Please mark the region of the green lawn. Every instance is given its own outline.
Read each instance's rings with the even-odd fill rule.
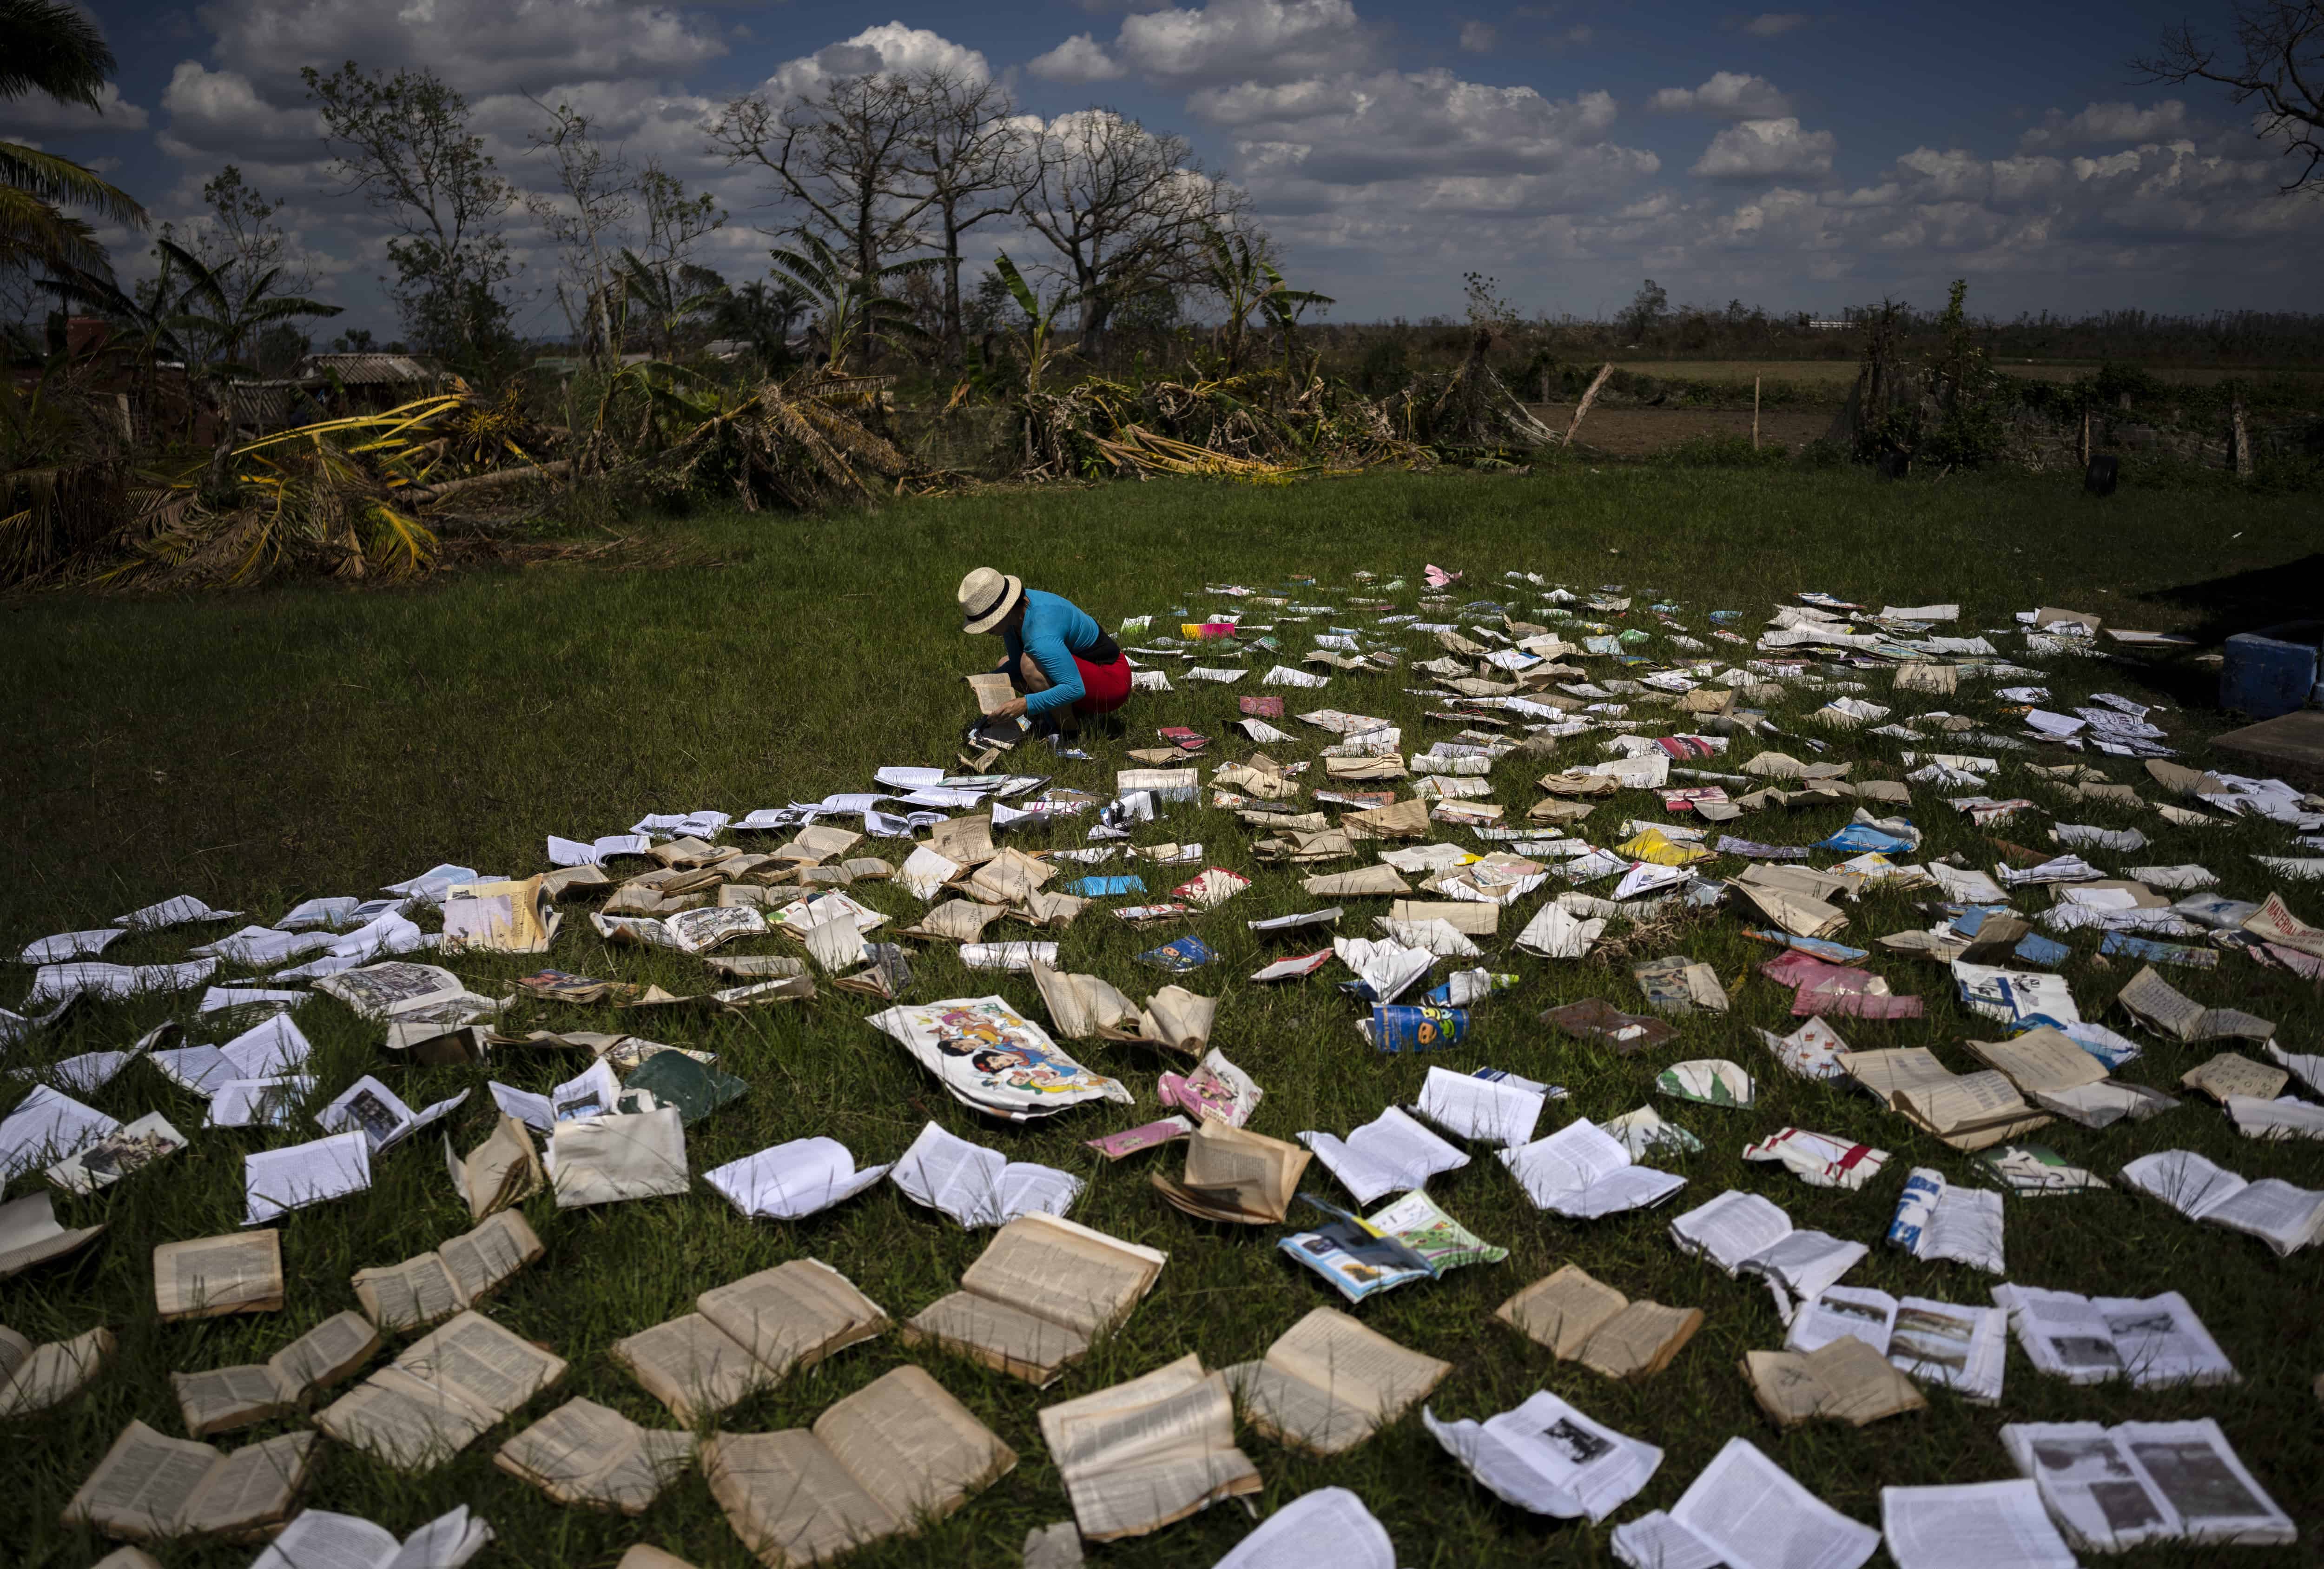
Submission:
[[[618,833],[648,811],[746,810],[863,788],[880,764],[949,762],[968,702],[958,675],[991,662],[995,644],[958,635],[952,586],[984,561],[1072,596],[1101,619],[1215,606],[1204,583],[1465,569],[1462,597],[1499,597],[1505,568],[1673,596],[1699,636],[1711,608],[1741,610],[1747,632],[1798,589],[1897,605],[1960,598],[1971,630],[2039,603],[2090,610],[2135,627],[2195,626],[2315,599],[2324,523],[2312,502],[2173,491],[2087,501],[2070,481],[1876,484],[1858,475],[1633,470],[1530,477],[1374,476],[1278,489],[1167,484],[920,503],[823,519],[723,515],[649,529],[719,565],[625,573],[555,565],[366,593],[306,586],[196,600],[14,600],[0,779],[21,860],[0,892],[0,939],[15,946],[185,891],[270,924],[300,897],[367,891],[445,860],[510,874],[543,868],[542,836]],[[1801,1224],[1876,1243],[1909,1164],[1968,1179],[1972,1165],[1856,1097],[1779,1075],[1750,1027],[1789,1029],[1787,992],[1747,979],[1726,1019],[1683,1020],[1679,1042],[1643,1061],[1588,1050],[1535,1022],[1542,1008],[1590,996],[1637,1001],[1624,970],[1497,955],[1523,982],[1478,1012],[1472,1045],[1432,1059],[1374,1055],[1331,977],[1268,991],[1240,980],[1273,953],[1243,922],[1309,907],[1294,873],[1257,863],[1230,814],[1182,807],[1155,836],[1194,840],[1255,885],[1193,927],[1222,956],[1185,983],[1224,997],[1213,1041],[1266,1088],[1259,1132],[1344,1131],[1415,1096],[1427,1066],[1498,1066],[1571,1089],[1564,1112],[1604,1119],[1652,1101],[1652,1073],[1674,1059],[1724,1055],[1759,1075],[1761,1104],[1745,1112],[1656,1103],[1706,1142],[1666,1209],[1574,1225],[1536,1214],[1488,1153],[1430,1186],[1447,1209],[1511,1257],[1372,1299],[1356,1315],[1456,1368],[1433,1398],[1441,1417],[1484,1417],[1545,1387],[1667,1454],[1644,1494],[1599,1530],[1525,1516],[1473,1487],[1410,1417],[1337,1462],[1304,1457],[1244,1430],[1270,1509],[1320,1485],[1353,1488],[1388,1527],[1405,1566],[1603,1563],[1611,1525],[1676,1497],[1730,1435],[1747,1435],[1837,1509],[1877,1525],[1879,1487],[2012,1475],[1996,1431],[2006,1420],[2218,1418],[2251,1469],[2312,1537],[2320,1508],[2323,1249],[2290,1258],[2121,1193],[2009,1204],[2009,1279],[2106,1295],[2184,1291],[2244,1375],[2233,1389],[2146,1393],[2044,1379],[2012,1347],[2005,1403],[1986,1410],[1932,1391],[1929,1411],[1857,1431],[1823,1424],[1780,1435],[1757,1413],[1737,1364],[1783,1336],[1764,1289],[1677,1256],[1665,1223],[1731,1186],[1767,1195]],[[1091,1045],[1141,1103],[1072,1112],[1033,1131],[980,1126],[863,1020],[872,1004],[831,991],[794,1011],[656,1031],[715,1051],[752,1093],[689,1132],[696,1172],[781,1140],[827,1132],[869,1162],[893,1159],[926,1121],[1089,1179],[1077,1220],[1170,1254],[1157,1288],[1119,1333],[1048,1392],[889,1335],[730,1411],[734,1430],[791,1427],[907,1359],[923,1363],[1020,1454],[1012,1474],[923,1536],[865,1550],[862,1564],[1012,1564],[1026,1530],[1067,1514],[1035,1412],[1195,1352],[1210,1368],[1248,1359],[1332,1292],[1274,1251],[1275,1231],[1223,1232],[1169,1209],[1147,1185],[1175,1148],[1108,1167],[1080,1141],[1155,1117],[1155,1058]],[[559,1214],[545,1194],[525,1208],[549,1253],[490,1305],[491,1316],[570,1360],[565,1382],[438,1472],[410,1479],[343,1449],[327,1454],[310,1500],[403,1532],[465,1501],[500,1532],[487,1563],[601,1565],[640,1539],[707,1566],[748,1561],[696,1470],[636,1521],[558,1509],[491,1464],[502,1440],[573,1395],[659,1426],[669,1418],[606,1358],[610,1342],[687,1310],[698,1292],[792,1257],[823,1259],[901,1319],[948,1290],[985,1243],[884,1186],[797,1226],[747,1223],[699,1185],[690,1196]],[[182,1434],[167,1372],[260,1360],[354,1300],[347,1276],[425,1251],[469,1225],[429,1148],[383,1159],[370,1195],[286,1216],[284,1311],[162,1326],[152,1315],[151,1248],[236,1227],[244,1154],[292,1137],[226,1129],[94,1200],[59,1199],[64,1223],[108,1226],[81,1254],[0,1283],[0,1321],[40,1342],[111,1324],[118,1360],[83,1398],[7,1429],[16,1461],[0,1525],[15,1563],[79,1566],[109,1546],[57,1520],[65,1500],[130,1418]],[[1666,1372],[1614,1386],[1493,1324],[1495,1305],[1566,1260],[1633,1296],[1704,1308],[1708,1324]],[[579,1065],[512,1057],[487,1071],[389,1067],[373,1030],[326,999],[301,1009],[323,1099],[375,1070],[416,1105],[474,1084],[453,1136],[465,1149],[489,1123],[486,1076],[543,1090]],[[2096,1132],[2058,1123],[2039,1137],[2106,1176],[2148,1150],[2186,1146],[2246,1174],[2324,1186],[2317,1147],[2249,1144],[2214,1107],[2196,1100],[2153,1121]],[[2242,898],[2264,890],[2248,852],[2282,853],[2279,832],[2198,833],[2121,807],[2066,807],[2014,766],[1991,789],[2058,806],[2062,819],[2144,828],[2153,849],[2099,863],[2204,861]],[[1788,1122],[1890,1149],[1891,1171],[1856,1195],[1817,1191],[1738,1151]],[[2232,956],[2183,989],[2279,1020],[2287,1047],[2318,1051],[2324,1004],[2307,984]],[[1929,1045],[1963,1071],[1971,1022],[1940,970],[1884,955],[1872,965],[1930,1003],[1925,1022],[1840,1024],[1858,1046]],[[1250,1527],[1228,1504],[1144,1539],[1091,1549],[1106,1564],[1208,1564]],[[1226,723],[1255,679],[1136,701],[1130,745],[1164,724],[1200,728],[1223,761],[1251,750]],[[691,961],[604,948],[571,906],[554,965],[695,992],[709,980]],[[1065,963],[1145,997],[1157,978],[1131,958],[1156,940],[1092,910],[1060,937]],[[161,1001],[83,1008],[61,1033],[13,1052],[14,1068],[125,1043],[168,1014]],[[1849,1283],[1982,1304],[1991,1278],[1876,1248]],[[2052,684],[2060,706],[2098,690],[2198,699],[2210,676],[2062,660]],[[1400,722],[1413,751],[1440,734],[1399,677],[1340,677],[1316,699]],[[1003,994],[1046,1021],[1028,979],[970,974],[939,946],[918,956],[919,998]],[[156,1108],[192,1132],[201,1104],[139,1065],[91,1099],[124,1121]],[[1687,929],[1680,947],[1733,982],[1766,955],[1730,912]],[[1984,837],[1923,788],[1913,808],[1931,854],[1996,859]],[[2104,966],[2087,935],[2063,970],[2092,1018],[2131,971]],[[1806,844],[1846,820],[1838,808],[1733,824],[1748,837]],[[1843,941],[1929,923],[1904,893],[1857,906]],[[2126,1076],[2163,1086],[2215,1049],[2154,1045]],[[1537,767],[1511,761],[1491,780],[1515,817],[1536,800]],[[1828,753],[1894,778],[1893,742],[1840,738]],[[1108,789],[1120,743],[1056,771],[1060,783]],[[1579,829],[1599,844],[1655,802],[1620,795]],[[107,961],[160,962],[201,936],[124,938]],[[538,962],[475,958],[453,967],[494,993]],[[619,1029],[611,1011],[530,1009],[526,1024]],[[2199,709],[2166,716],[2190,752],[2233,721]],[[246,1564],[249,1546],[171,1547],[171,1566]],[[858,892],[905,925],[920,907],[899,886]],[[1353,900],[1342,933],[1364,936],[1384,903]],[[2143,1563],[2219,1563],[2218,1553],[2146,1551]],[[2313,1562],[2313,1544],[2235,1563]],[[2135,764],[2091,758],[2154,796]],[[1287,720],[1307,757],[1330,736]],[[2022,817],[2005,835],[2038,844],[2042,820]],[[1503,914],[1504,947],[1537,903]],[[1346,1200],[1319,1163],[1307,1187]],[[1587,736],[1560,757],[1604,756]]]

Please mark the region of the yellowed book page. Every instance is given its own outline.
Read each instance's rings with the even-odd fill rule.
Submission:
[[[1160,1254],[1052,1217],[1037,1214],[1009,1222],[962,1277],[964,1290],[1035,1315],[1091,1338],[1118,1324],[1152,1285],[1161,1268]]]
[[[928,845],[934,853],[964,867],[975,866],[991,858],[996,854],[991,839],[991,817],[989,814],[947,819],[931,826]]]
[[[1199,1054],[1206,1045],[1214,1023],[1219,1000],[1204,997],[1174,985],[1165,987],[1156,993],[1140,1017],[1140,1027],[1145,1038],[1189,1054]]]
[[[315,1425],[328,1435],[396,1469],[417,1472],[440,1465],[493,1426],[496,1419],[391,1364],[315,1415]]]
[[[2022,1093],[2066,1090],[2107,1078],[2107,1068],[2061,1031],[2045,1027],[2003,1042],[1968,1041],[1969,1050],[1990,1067],[2006,1075]]]
[[[183,1522],[188,1534],[244,1534],[288,1519],[323,1435],[309,1429],[277,1436],[231,1453],[210,1472],[186,1508]]]
[[[383,1331],[395,1333],[437,1324],[451,1316],[466,1306],[455,1279],[438,1252],[429,1251],[392,1266],[359,1270],[352,1278],[355,1293],[364,1314]]]
[[[1135,1380],[1046,1409],[1040,1415],[1042,1432],[1065,1484],[1083,1536],[1101,1541],[1146,1534],[1190,1514],[1217,1498],[1257,1488],[1257,1472],[1233,1443],[1233,1410],[1223,1373],[1203,1374],[1198,1359],[1191,1354]]]
[[[713,1495],[743,1544],[771,1569],[815,1564],[905,1528],[909,1519],[894,1512],[864,1489],[812,1431],[794,1429],[771,1434],[723,1435],[704,1443],[703,1461]]]
[[[629,1546],[616,1564],[614,1569],[696,1569],[692,1564],[663,1550],[641,1542]]]
[[[687,1425],[695,1426],[773,1382],[773,1374],[745,1347],[696,1312],[619,1340],[610,1348],[613,1357],[629,1369],[644,1389]]]
[[[1255,1428],[1282,1443],[1325,1456],[1342,1454],[1370,1438],[1379,1425],[1378,1416],[1367,1407],[1339,1398],[1333,1391],[1289,1374],[1267,1362],[1255,1361],[1236,1364],[1222,1371]]]
[[[1621,1292],[1595,1279],[1578,1266],[1568,1265],[1517,1292],[1497,1310],[1497,1316],[1550,1350],[1559,1360],[1575,1360],[1591,1335],[1629,1304]]]
[[[982,864],[967,881],[964,891],[982,903],[1014,906],[1028,898],[1055,875],[1055,868],[1010,847]]]
[[[795,1260],[704,1293],[696,1300],[700,1314],[763,1365],[771,1381],[781,1378],[796,1368],[812,1365],[837,1350],[880,1334],[889,1324],[887,1314],[837,1271],[815,1260]]]
[[[567,1365],[560,1359],[475,1312],[466,1312],[411,1345],[398,1357],[395,1365],[414,1379],[446,1390],[498,1421],[562,1376]]]
[[[1062,973],[1036,962],[1031,974],[1053,1021],[1056,1035],[1061,1038],[1085,1039],[1103,1029],[1138,1019],[1136,1005],[1110,983],[1094,975]]]
[[[504,1444],[495,1454],[495,1465],[540,1488],[558,1502],[613,1509],[631,1516],[641,1513],[691,1460],[692,1437],[683,1433],[649,1432],[609,1408],[577,1398],[555,1410]]]
[[[1897,1093],[1897,1108],[1918,1119],[1941,1137],[2031,1114],[2033,1111],[2006,1077],[1995,1070],[1957,1076],[1946,1084]]]
[[[1013,1468],[1018,1456],[927,1372],[914,1364],[896,1369],[826,1410],[813,1426],[814,1433],[858,1481],[899,1519],[944,1515]]]
[[[65,1517],[69,1521],[88,1521],[107,1535],[139,1541],[152,1541],[177,1534],[184,1509],[222,1456],[210,1445],[168,1438],[134,1419],[124,1430],[66,1507]]]
[[[961,1354],[971,1356],[995,1369],[1041,1385],[1053,1381],[1065,1365],[1087,1352],[1089,1338],[1080,1332],[1016,1307],[966,1291],[957,1291],[939,1299],[903,1324],[902,1332],[908,1344],[928,1340]]]
[[[1607,1377],[1618,1380],[1646,1377],[1664,1369],[1700,1328],[1704,1317],[1699,1309],[1673,1307],[1645,1300],[1635,1301],[1595,1332],[1582,1347],[1579,1359],[1583,1365]]]
[[[1807,1361],[1826,1394],[1819,1414],[1859,1426],[1887,1417],[1924,1408],[1926,1401],[1913,1380],[1870,1345],[1852,1335],[1846,1335],[1808,1353]]]
[[[373,1355],[383,1343],[380,1332],[364,1315],[350,1310],[333,1315],[269,1359],[267,1365],[285,1389],[300,1394],[329,1386],[346,1377]]]
[[[1282,1218],[1311,1155],[1305,1148],[1235,1127],[1217,1119],[1204,1118],[1189,1137],[1185,1182],[1201,1196],[1224,1201],[1250,1214]]]
[[[111,1357],[115,1343],[112,1331],[100,1325],[69,1340],[38,1346],[0,1389],[0,1417],[22,1416],[49,1409],[77,1395],[91,1382]]]
[[[172,1371],[171,1382],[188,1433],[198,1438],[250,1425],[295,1409],[300,1388],[287,1383],[266,1365],[240,1365],[193,1373]]]
[[[196,1318],[235,1313],[280,1310],[283,1291],[279,1232],[270,1229],[161,1245],[155,1248],[153,1258],[157,1311],[164,1320]]]
[[[1895,1048],[1864,1052],[1844,1052],[1838,1057],[1842,1069],[1885,1104],[1892,1105],[1898,1092],[1921,1091],[1948,1084],[1956,1076],[1926,1048]]]
[[[473,1219],[481,1221],[496,1212],[530,1197],[543,1187],[546,1177],[536,1148],[522,1124],[503,1114],[490,1135],[459,1162],[466,1202],[469,1204]]]
[[[1804,1354],[1788,1352],[1754,1351],[1748,1353],[1742,1368],[1757,1401],[1779,1427],[1791,1427],[1820,1416],[1831,1395]]]
[[[521,1214],[503,1210],[469,1232],[443,1243],[438,1251],[444,1266],[457,1288],[463,1306],[475,1306],[544,1253],[544,1246]]]
[[[1264,1361],[1286,1372],[1330,1391],[1335,1397],[1359,1407],[1380,1422],[1390,1421],[1425,1396],[1451,1371],[1451,1364],[1410,1350],[1335,1309],[1322,1306],[1310,1312],[1269,1347]]]
[[[2222,1052],[2183,1075],[2181,1082],[2183,1087],[2194,1089],[2223,1103],[2230,1096],[2245,1096],[2264,1100],[2273,1100],[2289,1082],[2289,1075],[2282,1069],[2265,1065],[2235,1052]]]
[[[1012,684],[1005,674],[984,672],[964,677],[979,702],[981,715],[990,715],[998,712],[1016,698]]]

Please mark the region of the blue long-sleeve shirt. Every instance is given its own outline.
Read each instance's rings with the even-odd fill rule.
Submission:
[[[1050,592],[1025,589],[1026,612],[1019,628],[1003,631],[1007,657],[1000,669],[1011,672],[1021,656],[1029,651],[1050,684],[1047,689],[1028,694],[1026,700],[1028,716],[1038,716],[1056,709],[1065,708],[1081,700],[1086,692],[1073,657],[1075,651],[1086,655],[1104,642],[1106,636],[1094,620],[1073,603]]]

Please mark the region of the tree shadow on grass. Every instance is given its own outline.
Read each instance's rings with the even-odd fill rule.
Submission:
[[[2205,617],[2200,625],[2181,629],[2207,646],[2215,646],[2228,636],[2280,623],[2313,617],[2319,599],[2319,584],[2324,584],[2324,551],[2293,561],[2182,586],[2150,591],[2137,595],[2140,600],[2194,609]]]

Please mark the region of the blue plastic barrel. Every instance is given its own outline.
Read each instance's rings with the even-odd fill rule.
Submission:
[[[2319,664],[2319,642],[2324,642],[2324,620],[2286,623],[2227,638],[2220,679],[2220,707],[2263,720],[2301,709],[2311,701],[2324,675]]]

